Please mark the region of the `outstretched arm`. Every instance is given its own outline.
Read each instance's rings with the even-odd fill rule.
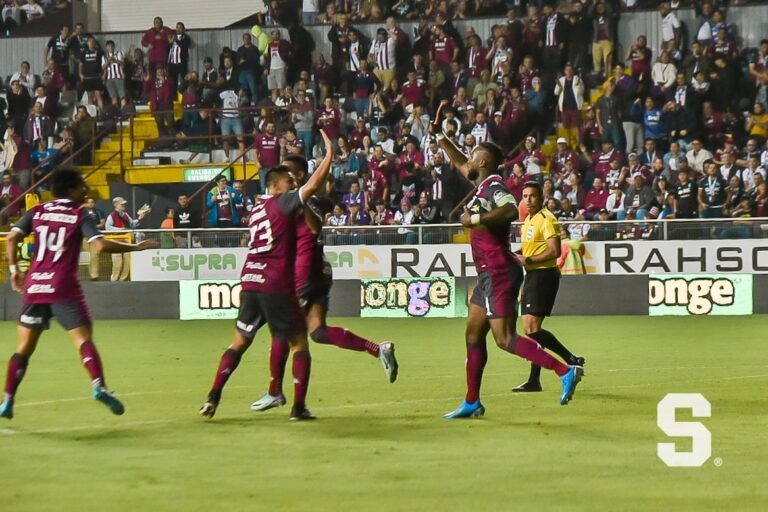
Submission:
[[[111,254],[116,254],[141,251],[159,247],[159,242],[155,240],[145,240],[137,244],[126,243],[114,240],[108,240],[102,237],[91,241],[90,244],[96,251]]]
[[[442,121],[443,109],[448,104],[448,100],[443,100],[440,105],[435,116],[435,120],[430,125],[430,133],[436,136],[439,144],[448,156],[451,163],[466,179],[469,172],[467,164],[468,159],[451,140],[442,133]]]
[[[311,176],[305,185],[301,187],[300,191],[302,203],[304,203],[322,187],[326,180],[330,172],[331,166],[334,156],[334,150],[332,142],[323,129],[320,132],[323,138],[326,150],[325,157]]]

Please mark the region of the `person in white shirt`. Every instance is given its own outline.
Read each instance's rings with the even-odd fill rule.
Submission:
[[[20,5],[20,9],[26,13],[27,19],[29,21],[38,18],[43,17],[45,14],[43,7],[34,0],[28,0],[28,3],[21,6]]]
[[[701,140],[695,139],[691,144],[692,149],[687,152],[686,158],[690,167],[699,173],[704,173],[704,162],[713,158],[713,154],[709,151],[702,148]]]
[[[611,190],[611,194],[609,196],[606,201],[606,210],[608,210],[611,219],[615,219],[619,213],[625,211],[624,203],[625,199],[625,195],[619,187],[616,187]]]
[[[662,19],[661,26],[661,50],[665,50],[673,53],[677,51],[677,47],[680,40],[681,24],[675,13],[673,12],[669,3],[665,2],[659,6],[659,11]]]
[[[28,90],[30,97],[35,97],[35,77],[30,71],[30,65],[28,61],[23,61],[20,66],[20,70],[12,75],[8,83],[10,84],[17,80],[21,83],[20,84]]]
[[[374,74],[382,84],[383,89],[387,89],[391,81],[395,78],[396,64],[395,54],[396,48],[396,35],[390,34],[384,27],[377,30],[377,37],[369,52],[369,61],[374,67]]]
[[[423,104],[417,103],[413,105],[412,113],[409,116],[405,122],[411,126],[411,134],[419,140],[421,140],[428,134],[429,130],[430,116],[424,112]]]

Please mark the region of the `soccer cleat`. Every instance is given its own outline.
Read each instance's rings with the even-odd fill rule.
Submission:
[[[8,419],[12,419],[14,415],[13,412],[13,401],[4,400],[0,405],[0,417]]]
[[[114,393],[103,387],[96,387],[93,391],[93,397],[107,406],[114,415],[123,415],[125,411],[123,404],[115,397]]]
[[[561,377],[563,388],[563,392],[560,398],[560,405],[567,405],[573,396],[577,385],[580,381],[583,375],[583,368],[579,366],[570,366],[569,372],[562,376]]]
[[[314,420],[317,418],[304,406],[299,406],[293,405],[290,416],[290,421],[299,421]]]
[[[218,403],[209,398],[202,406],[199,412],[199,414],[205,417],[209,418],[213,418],[216,412],[217,407]]]
[[[384,342],[380,344],[379,359],[391,384],[397,380],[399,365],[395,356],[395,348],[393,343],[389,342]]]
[[[514,393],[541,392],[543,390],[540,382],[533,382],[527,381],[523,383],[512,389],[513,394]]]
[[[267,392],[250,406],[251,410],[260,412],[268,410],[277,407],[282,406],[286,404],[285,396],[281,393],[276,396],[272,395]]]
[[[584,357],[578,356],[574,356],[573,361],[570,363],[574,366],[577,366],[582,367],[582,375],[585,375],[585,372],[583,368],[585,365],[586,361]]]
[[[463,401],[461,405],[455,410],[444,415],[444,419],[473,418],[477,418],[483,416],[485,412],[485,408],[478,399],[477,401],[470,403]]]

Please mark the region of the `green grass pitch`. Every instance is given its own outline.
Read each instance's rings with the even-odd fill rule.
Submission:
[[[267,386],[267,339],[262,332],[229,384],[216,417],[207,422],[196,414],[209,388],[219,356],[231,337],[233,322],[97,321],[95,332],[110,385],[125,402],[127,414],[117,418],[88,397],[89,381],[63,331],[57,326],[42,339],[17,398],[16,419],[0,422],[0,509],[4,511],[332,511],[484,511],[765,510],[768,489],[764,484],[768,447],[766,399],[768,388],[768,317],[732,318],[563,318],[548,319],[547,326],[578,353],[588,357],[586,376],[569,407],[558,406],[559,383],[553,375],[543,375],[544,393],[520,396],[509,393],[528,374],[526,363],[491,346],[482,397],[488,411],[483,419],[447,422],[440,416],[457,406],[464,394],[464,321],[344,319],[336,322],[369,337],[395,340],[401,367],[399,381],[389,385],[378,362],[367,355],[314,344],[309,406],[320,420],[299,424],[288,421],[289,407],[253,414],[248,406]],[[712,458],[700,468],[667,468],[656,456],[656,443],[670,440],[656,426],[656,403],[669,392],[701,393],[712,403],[712,417],[701,420],[712,433]],[[12,353],[15,328],[11,322],[0,324],[2,362]],[[690,412],[680,411],[678,420],[690,419]],[[679,450],[691,442],[677,440]]]

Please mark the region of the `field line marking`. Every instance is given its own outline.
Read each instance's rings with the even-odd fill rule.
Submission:
[[[161,420],[150,420],[120,423],[109,425],[102,424],[94,425],[84,425],[44,429],[30,430],[15,430],[7,428],[0,429],[0,434],[11,435],[20,435],[41,434],[67,432],[73,431],[88,430],[115,429],[132,426],[142,426],[167,424],[176,422],[179,419],[163,419]]]

